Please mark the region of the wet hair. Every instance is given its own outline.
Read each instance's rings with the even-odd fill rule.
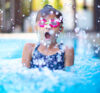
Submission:
[[[53,11],[53,13],[56,17],[60,19],[61,17],[61,22],[63,25],[63,20],[62,13],[54,8],[50,5],[49,6],[48,4],[44,6],[38,13],[36,18],[36,22],[40,20],[41,17],[45,17],[49,15],[51,14],[49,13],[52,13]]]

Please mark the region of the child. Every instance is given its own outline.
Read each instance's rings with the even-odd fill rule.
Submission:
[[[64,49],[62,46],[63,46],[62,42],[61,44],[57,44],[56,40],[57,40],[58,35],[63,31],[63,18],[61,12],[60,12],[52,7],[51,5],[45,5],[44,8],[39,11],[36,18],[36,23],[35,30],[40,33],[40,43],[38,44],[27,43],[24,47],[23,52],[22,58],[22,62],[26,67],[31,68],[40,68],[47,67],[51,70],[60,70],[65,68],[63,67],[68,67],[73,65],[74,63],[74,49],[72,48],[67,47],[67,45]]]

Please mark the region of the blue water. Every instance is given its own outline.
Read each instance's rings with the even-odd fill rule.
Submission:
[[[100,58],[94,54],[94,51],[92,46],[90,47],[88,47],[89,42],[84,42],[80,43],[77,39],[73,39],[73,43],[75,50],[75,63],[73,67],[72,65],[71,72],[61,71],[55,71],[53,72],[47,69],[48,68],[42,69],[44,70],[40,72],[38,69],[28,69],[24,67],[22,67],[21,60],[23,48],[25,43],[27,42],[31,42],[31,40],[12,39],[0,39],[0,93],[100,93]]]
[[[22,56],[22,51],[24,50],[22,50],[24,46],[25,43],[29,41],[30,40],[26,40],[14,39],[0,39],[0,58],[6,59],[10,59],[19,58]]]

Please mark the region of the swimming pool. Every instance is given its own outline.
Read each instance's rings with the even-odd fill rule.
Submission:
[[[24,67],[22,67],[21,62],[22,51],[23,47],[26,42],[33,42],[32,40],[16,39],[0,39],[0,93],[81,93],[99,93],[100,89],[100,59],[94,55],[94,51],[90,43],[85,41],[84,42],[77,39],[73,39],[74,46],[75,50],[75,64],[72,68],[72,72],[58,71],[53,71],[55,72],[50,71],[46,68],[41,71],[41,72],[37,69],[28,69]]]

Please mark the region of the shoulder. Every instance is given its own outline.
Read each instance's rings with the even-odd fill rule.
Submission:
[[[35,47],[35,44],[29,43],[27,43],[23,46],[26,48],[30,48]]]
[[[60,50],[61,49],[66,53],[70,52],[74,52],[74,48],[71,46],[63,45],[65,44],[61,43],[59,45]]]
[[[34,50],[35,44],[30,43],[26,43],[24,46],[22,56],[22,64],[23,62],[26,67],[30,67],[30,62],[32,55],[31,56],[32,52],[33,48]]]
[[[24,46],[23,51],[24,53],[24,51],[28,53],[30,53],[34,50],[35,46],[35,44],[30,43],[26,43]]]
[[[72,47],[70,47],[66,46],[65,49],[65,53],[72,52],[74,52],[74,48]]]

